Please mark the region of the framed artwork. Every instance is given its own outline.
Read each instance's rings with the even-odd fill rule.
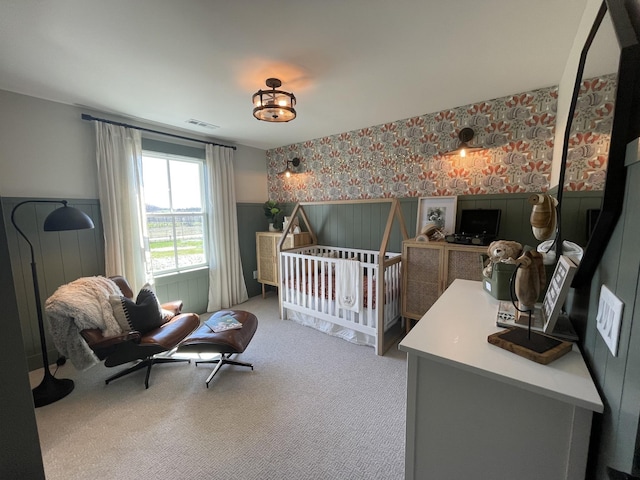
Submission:
[[[567,256],[561,255],[557,263],[542,304],[542,316],[544,321],[544,325],[543,329],[545,333],[552,334],[554,330],[559,314],[568,294],[569,289],[577,268],[574,262]]]
[[[435,196],[433,197],[423,197],[419,198],[418,203],[416,235],[420,234],[424,226],[430,223],[435,223],[438,228],[440,228],[445,235],[454,233],[455,229],[457,196]]]

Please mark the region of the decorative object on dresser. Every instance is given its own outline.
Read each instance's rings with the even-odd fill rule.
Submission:
[[[445,235],[455,232],[456,214],[456,210],[457,196],[435,196],[433,197],[423,197],[418,199],[417,221],[416,232],[420,234],[427,225],[433,224]]]
[[[488,245],[493,241],[497,239],[500,225],[501,209],[465,209],[461,211],[460,220],[460,225],[455,234],[445,236],[446,241],[451,243],[481,245]]]
[[[548,240],[556,233],[557,221],[557,216],[556,209],[558,204],[557,199],[547,194],[535,194],[530,196],[528,201],[532,205],[532,209],[530,217],[530,222],[534,236],[537,240],[542,241]]]
[[[15,218],[17,209],[25,204],[38,203],[60,204],[63,208],[55,208],[44,220],[44,231],[63,231],[87,229],[95,228],[92,220],[83,212],[75,208],[68,206],[66,200],[59,201],[53,200],[27,200],[16,204],[11,213],[11,221],[15,229],[24,239],[30,247],[32,280],[35,298],[35,302],[44,372],[44,377],[40,384],[32,390],[35,408],[53,403],[68,395],[74,388],[74,382],[70,379],[57,379],[50,372],[43,318],[42,305],[40,295],[36,265],[33,245],[22,230],[17,226]]]
[[[539,295],[539,291],[535,289],[537,293],[528,293],[530,306],[523,305],[517,306],[515,299],[511,299],[515,310],[515,317],[514,326],[489,336],[488,342],[534,361],[545,364],[557,359],[571,350],[571,343],[558,339],[552,339],[560,313],[561,308],[567,296],[571,281],[576,271],[576,265],[567,257],[562,255],[557,264],[540,308],[532,304],[536,299],[531,300],[534,295]],[[542,328],[533,328],[535,321],[543,325]],[[523,289],[522,285],[518,287],[518,278],[516,274],[516,288]],[[563,327],[570,335],[572,328]],[[516,264],[516,271],[520,272],[520,264]],[[500,324],[500,311],[496,323]],[[562,334],[563,339],[569,337]]]

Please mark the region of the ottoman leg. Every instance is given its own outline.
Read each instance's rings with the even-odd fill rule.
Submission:
[[[219,359],[211,360],[205,360],[197,361],[196,364],[197,365],[201,363],[216,363],[215,369],[211,372],[206,381],[206,387],[208,388],[209,384],[213,378],[223,365],[227,364],[232,365],[248,367],[253,371],[253,366],[251,363],[236,361],[238,360],[231,360],[230,357],[233,354],[221,354],[221,357]]]

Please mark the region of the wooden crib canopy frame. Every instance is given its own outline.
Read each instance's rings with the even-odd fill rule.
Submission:
[[[311,236],[311,246],[318,245],[318,238],[303,207],[318,205],[342,205],[355,204],[388,203],[390,207],[383,235],[379,249],[378,262],[378,269],[380,273],[380,281],[385,282],[383,273],[386,268],[401,261],[400,255],[387,259],[386,256],[394,221],[398,222],[403,241],[409,238],[404,218],[399,201],[395,198],[383,198],[379,199],[351,200],[342,200],[311,202],[298,202],[291,213],[291,218],[295,219],[299,214],[302,219],[307,230]],[[376,355],[382,355],[398,337],[384,339],[383,314],[384,308],[378,309],[377,326]],[[295,222],[290,222],[284,230],[277,246],[277,252],[292,250],[300,247],[282,248],[288,234],[293,232]],[[384,286],[376,288],[376,305],[384,305]],[[279,294],[279,303],[281,315],[283,311],[282,296]]]
[[[394,219],[398,220],[398,225],[400,229],[403,241],[409,238],[404,218],[399,201],[395,198],[381,198],[379,199],[349,200],[341,200],[310,202],[298,202],[291,213],[291,218],[296,218],[299,214],[302,219],[307,230],[311,234],[312,241],[311,245],[317,245],[318,243],[316,234],[312,227],[304,208],[306,206],[335,205],[386,203],[390,204],[390,208],[383,236],[379,250],[379,259],[383,260],[387,252],[390,237],[393,226]],[[278,244],[278,251],[286,251],[282,247],[287,235],[293,232],[294,222],[289,222],[289,224],[283,232]]]

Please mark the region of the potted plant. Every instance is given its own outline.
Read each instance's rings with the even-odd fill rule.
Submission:
[[[269,200],[263,204],[263,207],[265,215],[269,220],[269,231],[279,231],[282,229],[282,225],[284,216],[283,210],[277,202],[272,200]]]

